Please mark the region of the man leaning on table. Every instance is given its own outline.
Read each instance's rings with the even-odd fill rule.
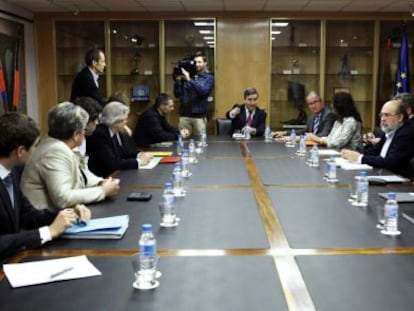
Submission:
[[[258,91],[254,88],[247,88],[244,92],[244,101],[242,105],[235,104],[231,110],[226,113],[226,118],[231,120],[232,122],[231,130],[232,134],[237,131],[241,131],[244,132],[244,130],[249,129],[252,136],[261,136],[264,134],[266,119],[266,112],[258,107],[257,103],[259,96]]]
[[[414,137],[413,125],[407,121],[408,117],[405,107],[400,100],[393,99],[384,104],[379,115],[381,119],[380,125],[382,130],[385,134],[377,144],[367,146],[359,152],[344,149],[341,153],[343,158],[356,162],[370,165],[374,167],[388,169],[397,174],[412,178],[414,177],[414,172],[410,164],[410,160],[414,157],[414,149],[413,145]]]
[[[39,139],[39,130],[36,124],[29,116],[13,112],[0,116],[0,197],[0,260],[5,258],[22,249],[27,248],[36,248],[57,237],[78,220],[87,221],[90,219],[90,210],[83,205],[77,205],[72,208],[59,211],[41,210],[34,208],[28,200],[22,193],[19,186],[19,175],[15,167],[23,165],[36,145]]]
[[[309,109],[312,113],[308,119],[307,125],[306,129],[297,131],[298,134],[303,134],[306,132],[312,133],[319,137],[327,137],[331,130],[336,119],[335,115],[329,108],[325,106],[324,102],[320,96],[314,91],[310,91],[306,98]],[[289,135],[289,131],[277,131],[272,133],[276,138],[286,136],[284,135]]]

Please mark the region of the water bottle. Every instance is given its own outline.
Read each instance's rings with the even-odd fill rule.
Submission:
[[[150,282],[154,280],[157,260],[157,256],[156,241],[152,232],[152,224],[142,224],[142,232],[139,241],[139,251],[140,249],[139,258],[139,273],[142,278],[144,282]]]
[[[272,140],[272,134],[271,129],[268,125],[265,130],[264,135],[265,142],[271,142]]]
[[[303,134],[300,138],[298,149],[297,153],[298,155],[303,157],[306,156],[306,146],[305,137]]]
[[[195,139],[190,139],[188,151],[189,151],[189,159],[190,163],[197,163],[196,152],[196,146],[194,140]]]
[[[398,212],[399,208],[398,204],[396,200],[396,193],[394,192],[389,192],[387,196],[387,200],[384,207],[384,220],[385,218],[384,229],[380,232],[387,235],[397,235],[401,233],[398,229]]]
[[[248,126],[246,126],[244,130],[245,141],[246,140],[250,140],[251,138],[250,127]]]
[[[290,135],[291,147],[296,147],[296,137],[297,137],[296,133],[294,129],[292,129]]]
[[[316,144],[314,144],[311,150],[311,154],[310,165],[312,167],[319,167],[319,152],[318,148]]]
[[[182,152],[184,145],[182,138],[182,136],[180,135],[178,136],[177,147],[177,155],[180,156],[182,155]]]
[[[175,196],[178,197],[184,196],[183,178],[182,174],[181,163],[177,162],[174,167],[173,174],[173,191]]]
[[[201,146],[202,147],[204,148],[207,147],[208,143],[207,145],[207,135],[206,130],[204,127],[201,132],[200,140]]]
[[[337,173],[336,166],[335,157],[332,155],[331,155],[327,163],[327,181],[333,183],[337,182],[338,181],[337,177]]]
[[[367,177],[367,173],[363,170],[356,179],[357,180],[356,193],[356,201],[352,204],[356,206],[360,206],[364,207],[368,205],[368,196],[369,186]]]
[[[183,153],[181,158],[182,176],[185,178],[187,178],[191,176],[190,166],[190,162],[188,152],[185,148],[183,151]]]
[[[175,224],[176,215],[175,196],[172,184],[172,183],[167,182],[169,183],[165,183],[163,195],[163,201],[161,205],[161,211],[162,219],[161,226],[171,226]]]

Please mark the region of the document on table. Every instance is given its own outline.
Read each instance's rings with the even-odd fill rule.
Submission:
[[[84,278],[102,275],[102,274],[88,259],[85,255],[78,256],[56,259],[19,263],[9,264],[3,264],[3,270],[9,282],[13,288],[28,286],[66,280]]]
[[[154,157],[154,159],[153,157],[149,163],[145,165],[141,165],[140,163],[139,168],[140,169],[152,169],[157,166],[162,158],[163,157]]]
[[[409,180],[409,179],[396,175],[376,175],[372,176],[367,176],[369,182],[370,179],[378,180],[382,180],[388,183],[397,183],[408,182]]]
[[[332,156],[330,155],[339,156],[340,154],[341,153],[337,151],[332,149],[319,149],[318,152],[320,156]]]
[[[344,170],[371,170],[374,168],[371,166],[366,164],[362,164],[351,162],[350,161],[340,157],[336,157],[335,160],[336,165],[340,167]]]

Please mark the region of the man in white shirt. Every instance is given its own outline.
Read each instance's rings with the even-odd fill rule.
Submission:
[[[90,210],[83,205],[76,205],[70,208],[57,212],[46,210],[36,210],[22,193],[19,186],[19,174],[14,167],[24,164],[31,153],[39,141],[39,129],[33,120],[25,115],[13,112],[0,116],[0,228],[0,259],[3,259],[24,248],[36,248],[57,237],[79,220],[86,221],[90,220]]]

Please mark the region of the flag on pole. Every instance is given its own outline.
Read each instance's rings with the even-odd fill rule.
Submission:
[[[395,85],[394,94],[402,93],[406,92],[410,92],[410,84],[409,61],[409,55],[407,37],[406,24],[404,23],[401,27],[401,40],[400,53]]]
[[[8,104],[7,106],[8,101],[4,76],[1,60],[0,61],[0,94],[1,98],[5,111],[8,111]]]

